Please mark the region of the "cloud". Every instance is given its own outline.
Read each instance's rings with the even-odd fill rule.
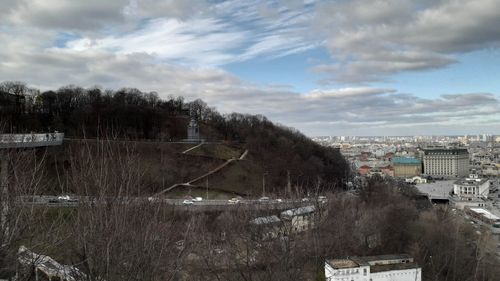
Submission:
[[[217,68],[196,68],[164,63],[158,64],[153,56],[145,54],[112,54],[100,51],[73,51],[53,49],[28,56],[16,56],[17,61],[10,61],[8,67],[0,67],[0,77],[15,80],[22,74],[29,84],[47,89],[60,87],[69,83],[88,87],[98,85],[107,88],[135,87],[147,91],[157,91],[162,97],[182,95],[189,100],[200,98],[224,113],[237,112],[266,115],[272,120],[296,127],[311,135],[347,132],[362,134],[378,130],[378,132],[403,131],[410,126],[433,128],[451,126],[460,123],[474,125],[476,130],[490,126],[493,121],[500,122],[500,101],[498,96],[488,93],[470,93],[445,95],[432,99],[421,98],[411,94],[400,93],[393,89],[383,89],[367,87],[358,87],[323,90],[316,90],[303,94],[284,89],[252,84],[241,80],[234,76]],[[412,133],[426,133],[424,129]]]
[[[100,32],[104,29],[112,29],[122,30],[125,25],[125,30],[132,28],[139,22],[146,18],[168,17],[177,18],[188,18],[202,13],[207,10],[208,5],[206,1],[190,0],[177,1],[171,0],[164,0],[160,1],[148,0],[110,0],[106,1],[94,0],[77,1],[67,0],[6,0],[2,2],[2,8],[4,15],[0,21],[6,23],[58,30],[81,32]]]
[[[274,58],[320,47],[327,47],[333,57],[333,63],[324,62],[315,67],[315,71],[328,74],[326,80],[359,83],[384,79],[395,73],[406,71],[422,71],[449,66],[459,61],[456,54],[482,48],[495,47],[498,42],[495,1],[479,0],[489,11],[483,11],[475,4],[458,0],[427,1],[391,0],[326,2],[322,4],[298,1],[223,1],[207,7],[201,0],[188,6],[189,1],[108,1],[104,3],[93,1],[34,0],[30,1],[6,1],[0,21],[0,76],[2,80],[22,80],[41,89],[52,89],[69,84],[87,87],[98,85],[107,88],[136,87],[145,91],[157,91],[162,97],[181,95],[190,100],[201,98],[224,113],[237,112],[266,115],[272,120],[299,128],[310,135],[333,134],[418,134],[484,130],[493,131],[500,120],[500,98],[492,93],[457,93],[425,98],[409,93],[402,93],[390,87],[380,88],[359,85],[327,87],[303,93],[293,91],[291,87],[275,87],[250,83],[222,70],[219,65],[258,58]],[[465,5],[462,12],[458,7],[459,3]]]
[[[269,3],[258,1],[226,1],[210,7],[209,11],[202,13],[192,13],[192,17],[180,18],[168,18],[162,17],[144,20],[139,28],[129,31],[112,34],[97,35],[92,33],[77,39],[68,41],[62,48],[66,48],[79,51],[88,50],[102,50],[122,54],[145,53],[157,56],[160,60],[198,66],[215,65],[220,65],[248,60],[260,56],[274,58],[302,52],[319,46],[318,40],[307,37],[304,31],[306,22],[310,20],[311,7],[304,10],[291,10],[284,6],[278,9],[272,9]],[[148,7],[157,2],[137,2],[133,1],[125,8],[125,14],[140,17],[137,11],[148,3]],[[151,16],[157,14],[148,12],[147,15]]]
[[[438,1],[420,0],[377,0],[371,1],[356,0],[348,1],[325,2],[318,5],[314,25],[327,39],[326,45],[333,57],[335,63],[319,65],[314,70],[328,75],[327,80],[349,83],[357,83],[383,80],[393,74],[408,71],[422,71],[446,67],[458,61],[456,54],[482,49],[497,48],[500,42],[500,31],[497,27],[500,23],[500,0],[479,0],[475,1],[457,0],[442,0]]]

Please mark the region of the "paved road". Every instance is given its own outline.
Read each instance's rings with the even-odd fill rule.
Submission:
[[[80,196],[71,197],[71,200],[64,200],[60,199],[56,196],[20,196],[16,198],[16,203],[27,206],[62,207],[76,207],[82,204],[96,204],[109,202],[113,201],[125,204],[139,204],[147,202],[153,204],[163,204],[167,206],[176,206],[184,208],[182,209],[205,210],[243,209],[253,210],[260,209],[284,209],[316,204],[316,201],[306,201],[294,199],[286,199],[279,201],[272,199],[268,201],[250,200],[242,200],[238,203],[232,203],[227,200],[210,200],[192,201],[192,204],[184,204],[185,199],[165,199],[146,197],[122,198],[108,198],[98,199],[94,197]]]

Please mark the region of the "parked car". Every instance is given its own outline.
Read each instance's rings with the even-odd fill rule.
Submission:
[[[240,200],[237,198],[233,198],[227,201],[229,202],[227,203],[232,204],[236,204],[240,203]]]
[[[197,202],[204,200],[201,198],[203,197],[194,197],[196,198],[192,199],[192,201]]]
[[[269,202],[270,199],[268,199],[270,198],[265,196],[260,198],[257,200],[260,202]]]
[[[306,197],[307,198],[302,198],[302,200],[300,201],[305,202],[309,202],[310,200],[310,199]]]
[[[280,198],[279,198],[275,200],[277,201],[275,202],[281,203],[284,201]]]

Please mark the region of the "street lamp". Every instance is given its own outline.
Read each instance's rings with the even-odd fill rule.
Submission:
[[[265,183],[266,185],[265,181],[265,177],[268,173],[267,171],[263,173],[262,180],[262,195],[264,198],[265,194]]]

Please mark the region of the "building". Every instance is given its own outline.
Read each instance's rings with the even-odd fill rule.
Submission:
[[[250,221],[250,225],[253,226],[251,230],[254,238],[263,240],[276,238],[284,235],[284,231],[283,227],[282,222],[276,215],[271,215],[273,216],[259,217],[254,219]]]
[[[469,172],[469,154],[466,148],[430,148],[424,150],[423,161],[424,173],[433,177],[443,177],[447,178],[454,177],[465,177]]]
[[[470,216],[480,220],[485,223],[492,225],[499,225],[500,223],[500,218],[487,210],[482,208],[465,208],[465,212],[470,215]]]
[[[406,281],[421,281],[421,268],[415,263],[413,259],[407,255],[382,255],[380,256],[354,257],[343,259],[326,260],[325,265],[325,276],[327,281],[387,281],[391,280]]]
[[[405,182],[412,184],[423,184],[427,183],[427,179],[419,176],[413,176],[415,177],[407,178],[406,177]]]
[[[467,177],[458,180],[454,182],[453,187],[453,195],[457,197],[461,200],[466,200],[471,201],[475,199],[487,199],[489,194],[490,184],[489,180],[484,178],[479,178],[478,174],[472,174]]]
[[[316,208],[313,204],[309,206],[306,206],[288,210],[281,212],[280,216],[288,233],[299,232],[305,231],[311,229],[315,226],[316,214]]]
[[[412,157],[395,157],[392,159],[394,171],[394,176],[397,177],[404,177],[404,178],[416,176],[420,175],[422,173],[422,169],[421,168],[422,164],[420,160],[416,158]]]
[[[364,165],[358,168],[358,173],[361,175],[367,175],[371,170],[373,168],[367,165]]]

